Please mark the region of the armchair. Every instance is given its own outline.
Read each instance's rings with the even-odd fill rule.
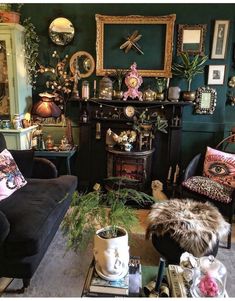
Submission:
[[[185,186],[185,184],[188,179],[192,179],[192,177],[199,176],[203,176],[203,168],[205,156],[206,152],[202,152],[204,153],[197,154],[190,162],[186,168],[183,175],[181,189],[181,198],[188,198],[196,200],[204,203],[208,201],[218,208],[218,209],[223,216],[227,218],[229,223],[231,227],[227,239],[227,248],[230,249],[231,247],[232,223],[235,206],[235,189],[229,190],[230,198],[229,202],[222,201],[205,195],[201,193],[194,191]],[[226,190],[228,188],[222,187]],[[216,184],[218,183],[213,183]],[[201,186],[202,189],[202,185]]]

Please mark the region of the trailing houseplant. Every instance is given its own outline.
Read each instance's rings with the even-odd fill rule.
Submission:
[[[39,38],[36,32],[35,27],[31,21],[31,18],[26,18],[22,23],[25,29],[24,34],[24,41],[25,57],[27,70],[28,80],[30,84],[34,87],[35,82],[35,78],[37,71],[37,60],[39,52]]]
[[[195,76],[204,72],[204,64],[207,60],[209,56],[203,56],[195,55],[191,56],[187,53],[181,52],[180,54],[180,58],[181,62],[179,63],[174,63],[172,67],[173,74],[180,77],[185,79],[187,82],[187,91],[183,93],[183,99],[185,100],[189,100],[191,101],[195,99],[195,91],[191,91],[191,83]]]
[[[134,181],[126,178],[109,178],[108,180],[115,184],[115,189],[111,189],[105,192],[100,189],[98,184],[94,185],[99,188],[89,193],[83,194],[75,193],[72,200],[71,207],[62,224],[62,231],[67,237],[67,247],[76,251],[80,249],[84,249],[88,244],[93,236],[94,238],[94,254],[96,262],[96,269],[100,276],[104,276],[111,280],[117,279],[127,271],[129,257],[128,236],[127,234],[134,225],[138,224],[138,219],[136,215],[136,211],[128,206],[126,202],[131,201],[141,205],[148,203],[153,204],[153,198],[143,192],[138,191],[122,186],[127,183]],[[118,256],[120,265],[114,269],[114,262]],[[119,242],[125,243],[124,246],[119,247]],[[113,254],[114,251],[120,255]]]

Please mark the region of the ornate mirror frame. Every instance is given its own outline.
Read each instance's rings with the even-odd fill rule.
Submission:
[[[195,107],[195,113],[198,114],[213,114],[214,111],[216,106],[217,94],[216,90],[212,88],[208,87],[199,87],[197,90],[196,94]]]
[[[197,54],[201,56],[205,55],[204,50],[205,52],[205,42],[206,28],[206,24],[186,25],[188,24],[179,24],[178,27],[178,32],[177,51],[177,55],[178,55],[183,52],[185,53],[186,52],[193,55]]]
[[[118,57],[113,57],[112,62],[113,66],[109,67],[105,66],[105,55],[107,55],[107,49],[112,49],[107,47],[112,39],[116,37],[117,43],[112,46],[120,50],[120,56],[122,53],[119,47],[125,37],[121,34],[118,38],[114,35],[107,35],[107,29],[111,29],[115,27],[116,30],[124,26],[125,31],[130,33],[133,32],[133,25],[135,31],[144,26],[151,28],[157,31],[161,27],[165,26],[164,32],[165,36],[162,34],[161,38],[163,42],[162,45],[158,42],[163,59],[161,63],[162,69],[156,70],[142,68],[138,66],[138,70],[141,76],[150,77],[171,77],[172,75],[171,71],[173,46],[174,24],[176,18],[175,14],[163,16],[141,16],[137,15],[123,16],[109,16],[96,14],[96,23],[97,27],[96,40],[96,52],[97,56],[96,63],[96,75],[101,76],[113,73],[116,68],[128,69],[133,61],[131,51],[124,55],[128,55],[129,63],[122,66],[115,67],[115,62]],[[154,61],[154,49],[152,45],[152,39],[154,39],[154,35],[147,37],[147,34],[141,41],[147,40],[144,45],[145,49],[152,46],[153,54],[151,57],[148,55],[144,55],[141,59],[146,61],[150,66],[150,60]],[[138,65],[138,60],[136,58],[137,63]]]
[[[95,62],[92,56],[92,55],[85,51],[78,51],[71,56],[69,64],[70,64],[70,69],[73,74],[75,74],[75,68],[74,61],[78,60],[80,58],[85,57],[90,60],[90,65],[91,63],[90,69],[85,73],[80,72],[82,70],[79,70],[79,76],[82,78],[84,78],[88,77],[94,72],[95,66]],[[83,63],[84,65],[84,60]]]

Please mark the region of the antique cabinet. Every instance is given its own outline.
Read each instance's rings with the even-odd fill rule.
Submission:
[[[27,80],[27,75],[25,63],[24,48],[24,43],[23,39],[24,35],[24,27],[18,24],[8,23],[0,23],[0,120],[8,119],[12,121],[14,114],[20,114],[21,118],[29,110],[32,100],[32,90]],[[10,131],[11,135],[17,135],[20,140],[21,135],[18,132]],[[4,136],[8,139],[8,135]]]

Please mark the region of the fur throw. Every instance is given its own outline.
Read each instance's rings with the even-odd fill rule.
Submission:
[[[158,180],[154,180],[153,182],[152,180],[151,186],[152,190],[152,194],[154,198],[155,201],[160,201],[167,200],[168,198],[163,191],[163,184]]]
[[[181,248],[197,257],[199,257],[211,250],[216,243],[218,239],[229,233],[230,229],[229,223],[227,223],[219,212],[218,209],[208,202],[204,203],[188,199],[181,200],[179,199],[173,199],[165,202],[157,203],[152,206],[152,209],[148,216],[149,222],[146,232],[146,239],[149,239],[152,233],[158,236],[162,236],[166,233],[169,233],[172,238],[179,244]]]

